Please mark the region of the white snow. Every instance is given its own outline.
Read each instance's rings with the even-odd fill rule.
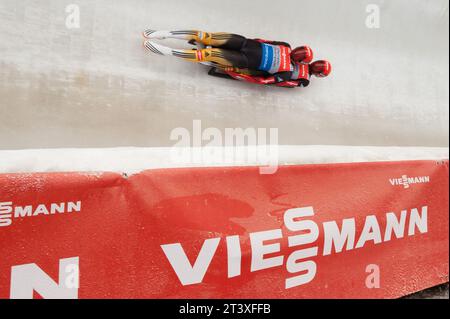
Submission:
[[[210,155],[202,158],[202,154],[222,151],[222,148],[202,148],[182,149],[186,151],[191,151],[188,158],[182,159],[174,157],[173,148],[117,148],[95,149],[48,149],[32,150],[0,151],[0,173],[60,172],[77,172],[106,171],[124,173],[129,175],[148,169],[183,167],[212,167],[235,166],[255,166],[271,164],[276,164],[268,158],[257,156],[261,150],[268,152],[267,146],[243,147],[225,149],[233,154],[235,159],[232,163],[223,156],[218,160],[213,160]],[[449,148],[397,147],[320,146],[279,146],[275,159],[278,165],[341,163],[392,161],[411,160],[443,160],[449,158]]]
[[[324,163],[448,158],[449,111],[448,76],[449,49],[448,0],[363,0],[350,2],[346,0],[286,0],[281,2],[265,0],[199,0],[194,2],[174,0],[79,0],[75,2],[63,0],[1,0],[0,7],[0,151],[0,172],[73,171],[114,171],[131,173],[150,168],[192,166],[196,163],[167,161],[171,148],[170,132],[177,127],[192,129],[193,120],[201,120],[203,128],[214,127],[222,132],[227,128],[279,128],[280,149],[280,164]],[[288,41],[294,46],[308,44],[314,49],[316,57],[329,59],[333,65],[332,77],[314,80],[306,90],[289,90],[251,85],[207,77],[205,67],[149,54],[142,49],[140,32],[149,27],[157,29],[197,29],[235,32],[246,36]],[[65,28],[66,6],[72,3],[80,5],[81,29]],[[380,9],[380,29],[366,28],[367,4],[377,4]],[[253,165],[259,162],[239,159],[234,164]],[[230,163],[206,163],[199,166],[226,165]]]

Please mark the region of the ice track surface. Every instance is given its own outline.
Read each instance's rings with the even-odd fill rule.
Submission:
[[[384,146],[420,146],[437,147],[448,146],[448,57],[448,0],[349,1],[344,0],[286,1],[229,1],[203,0],[193,1],[163,0],[77,1],[81,10],[81,28],[69,30],[65,26],[65,7],[73,1],[48,0],[38,1],[1,0],[0,5],[0,149],[79,147],[158,146],[171,146],[170,133],[174,127],[192,128],[193,119],[202,120],[203,127],[232,128],[279,127],[279,144],[311,145],[322,144]],[[208,77],[206,67],[146,53],[142,48],[140,31],[149,27],[157,29],[196,29],[235,32],[246,36],[288,41],[294,46],[308,44],[314,49],[316,58],[327,58],[333,63],[334,71],[329,79],[313,79],[310,88],[292,90],[257,86]],[[370,2],[380,5],[381,29],[366,28],[366,7]]]

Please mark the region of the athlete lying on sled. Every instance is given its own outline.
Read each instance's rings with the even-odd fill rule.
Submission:
[[[305,87],[309,85],[311,74],[320,77],[327,77],[331,72],[331,65],[328,61],[320,60],[312,63],[313,53],[309,47],[302,46],[292,50],[290,45],[284,42],[268,41],[260,39],[248,39],[240,35],[225,33],[213,33],[198,31],[163,31],[147,30],[142,33],[145,38],[144,47],[151,52],[158,54],[177,57],[211,66],[210,75],[245,81],[258,84],[273,85],[284,87]],[[162,40],[169,38],[185,40],[193,45],[197,45],[198,49],[173,49],[156,43],[150,40]]]

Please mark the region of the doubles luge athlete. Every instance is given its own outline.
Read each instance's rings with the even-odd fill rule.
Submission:
[[[311,74],[320,77],[327,77],[331,72],[331,64],[325,60],[321,60],[311,63],[313,59],[313,50],[307,46],[301,46],[292,50],[290,44],[285,42],[271,41],[259,39],[249,39],[237,34],[223,33],[213,33],[193,30],[169,31],[146,30],[142,33],[145,39],[144,46],[147,50],[157,54],[176,57],[211,66],[210,75],[245,81],[252,83],[285,87],[305,87],[309,85]],[[184,40],[193,45],[197,45],[196,49],[174,49],[157,43],[151,40],[163,40],[168,38]]]

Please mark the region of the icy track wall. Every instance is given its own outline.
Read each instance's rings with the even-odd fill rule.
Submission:
[[[422,1],[418,0],[370,1],[323,0],[313,1],[286,0],[281,3],[274,1],[231,1],[201,0],[192,2],[173,0],[75,1],[80,6],[81,29],[66,29],[66,6],[74,1],[26,1],[2,0],[0,4],[0,149],[68,147],[171,146],[170,133],[174,127],[191,128],[193,119],[202,120],[202,126],[220,128],[279,127],[279,144],[317,144],[395,146],[448,146],[448,0]],[[140,32],[147,27],[159,29],[198,29],[239,33],[246,36],[288,41],[294,46],[308,44],[315,50],[316,58],[326,58],[332,62],[334,70],[330,79],[314,79],[309,88],[292,90],[256,86],[207,77],[205,67],[145,53],[142,47]],[[367,6],[370,2],[380,7],[380,29],[366,28]]]

